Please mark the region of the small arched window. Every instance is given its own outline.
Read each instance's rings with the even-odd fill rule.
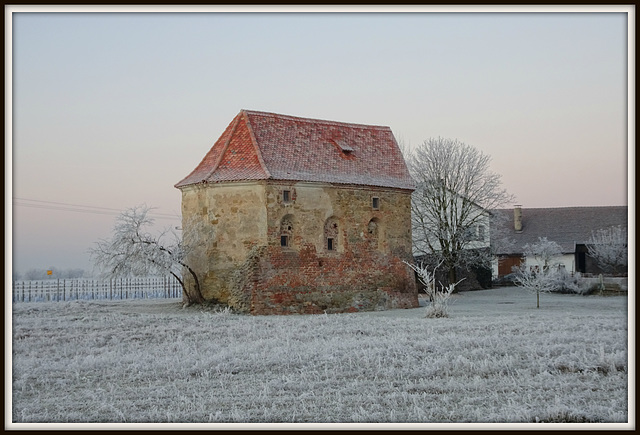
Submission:
[[[282,218],[280,226],[280,247],[291,247],[293,235],[294,228],[293,219],[293,215],[287,215]]]
[[[367,230],[366,239],[368,242],[371,249],[378,249],[379,245],[380,224],[379,219],[374,218],[369,221],[367,226]]]
[[[325,249],[329,251],[333,251],[337,250],[337,246],[339,230],[338,223],[334,217],[330,217],[325,223],[324,229],[324,233]]]

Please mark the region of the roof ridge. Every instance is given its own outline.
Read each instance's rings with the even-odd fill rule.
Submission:
[[[282,118],[286,119],[314,123],[321,123],[325,124],[342,126],[361,127],[381,129],[387,130],[391,128],[389,126],[377,125],[358,123],[353,123],[320,119],[316,118],[302,117],[282,114],[270,112],[242,109],[242,112],[249,114],[272,117],[277,118]]]
[[[271,178],[271,174],[266,165],[263,158],[262,153],[259,146],[251,125],[250,119],[249,119],[247,111],[243,109],[241,112],[245,120],[251,139],[252,144],[256,153],[258,160],[261,166],[267,177],[267,178]]]

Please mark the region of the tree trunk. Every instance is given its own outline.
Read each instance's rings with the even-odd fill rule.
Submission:
[[[201,292],[199,281],[195,272],[188,266],[186,266],[188,270],[192,276],[194,280],[194,290],[193,295],[190,295],[190,302],[193,303],[201,304],[205,302],[205,300]]]
[[[451,285],[457,283],[457,275],[455,266],[450,266],[448,272],[448,284]],[[454,290],[454,293],[457,293],[457,290]]]
[[[200,284],[197,275],[193,269],[183,262],[178,263],[184,268],[188,270],[194,281],[193,292],[189,291],[184,283],[180,280],[183,290],[183,295],[187,300],[187,306],[194,304],[204,304],[205,300],[201,292]]]

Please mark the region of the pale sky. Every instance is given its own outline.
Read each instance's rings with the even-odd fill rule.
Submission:
[[[609,7],[606,12],[572,13],[547,12],[543,13],[246,13],[89,13],[13,12],[11,37],[5,45],[12,50],[10,113],[13,128],[5,140],[11,193],[12,219],[13,269],[23,273],[30,268],[93,269],[86,251],[99,239],[109,237],[117,211],[143,203],[158,208],[160,226],[180,226],[180,191],[172,187],[195,167],[241,108],[344,122],[389,126],[399,140],[414,147],[431,137],[456,138],[492,156],[492,170],[502,175],[503,185],[523,207],[545,207],[624,205],[628,203],[628,17],[624,9]]]

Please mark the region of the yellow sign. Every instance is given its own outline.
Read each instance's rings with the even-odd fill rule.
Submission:
[[[52,275],[52,270],[47,270],[47,275]]]

